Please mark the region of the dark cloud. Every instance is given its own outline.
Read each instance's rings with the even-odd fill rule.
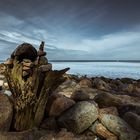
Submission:
[[[140,0],[0,0],[0,43],[1,51],[5,48],[7,51],[11,42],[11,50],[14,45],[22,43],[23,41],[31,43],[36,46],[42,40],[46,41],[48,48],[48,54],[49,58],[54,59],[60,58],[63,59],[69,58],[78,59],[95,59],[100,54],[102,54],[103,58],[108,58],[108,46],[112,48],[110,44],[113,46],[114,50],[112,52],[117,56],[115,57],[111,53],[109,59],[118,58],[133,59],[135,55],[131,56],[126,54],[124,56],[120,53],[126,50],[131,53],[133,47],[139,49],[139,38],[136,37],[138,31],[140,32]],[[125,46],[129,46],[127,50],[127,47],[122,46],[123,44],[122,36],[127,34],[129,39],[133,36],[133,40],[129,44],[125,42]],[[115,38],[117,33],[117,39],[112,43],[108,42],[108,34],[110,40]],[[100,50],[97,45],[102,45]],[[128,33],[133,31],[132,36]],[[54,56],[55,52],[59,52],[59,54],[55,55]],[[119,41],[120,43],[118,46],[114,43],[118,44]],[[125,41],[129,41],[126,38]],[[124,49],[120,49],[120,45],[122,48]],[[117,52],[117,54],[114,53]]]

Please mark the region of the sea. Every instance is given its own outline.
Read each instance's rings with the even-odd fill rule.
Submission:
[[[60,70],[68,67],[71,69],[66,73],[70,74],[74,74],[80,76],[85,76],[85,75],[89,77],[99,77],[103,76],[109,78],[114,78],[112,79],[119,78],[126,78],[140,79],[140,62],[51,62],[53,66],[53,70]],[[3,62],[1,61],[0,61],[1,64]]]
[[[91,77],[99,77],[103,76],[109,78],[114,78],[112,79],[119,78],[126,78],[140,79],[140,63],[128,62],[52,62],[53,65],[53,69],[59,70],[64,68],[68,67],[71,69],[67,72],[70,74],[75,74],[81,76],[85,75]]]

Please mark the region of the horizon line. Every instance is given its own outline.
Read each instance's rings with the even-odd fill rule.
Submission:
[[[67,60],[58,60],[52,59],[48,59],[48,61],[53,62],[140,62],[140,60],[69,60],[71,59]],[[4,62],[6,60],[0,60],[0,62]]]

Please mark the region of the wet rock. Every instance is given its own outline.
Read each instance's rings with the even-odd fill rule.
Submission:
[[[62,127],[64,127],[73,132],[78,134],[81,133],[89,127],[90,127],[90,126],[98,117],[98,108],[94,105],[96,104],[93,104],[87,101],[82,101],[75,104],[75,105],[61,115],[58,120],[58,124]]]
[[[118,116],[118,114],[119,116],[118,111],[116,107],[107,107],[105,108],[99,109],[99,113],[100,115],[105,114],[110,114]]]
[[[138,135],[138,133],[131,128],[124,120],[117,116],[109,114],[104,114],[100,116],[100,120],[103,125],[109,130],[117,136],[119,137],[119,140],[135,140]]]
[[[132,112],[128,112],[124,114],[126,115],[123,116],[124,119],[131,127],[140,132],[140,115],[138,115]]]
[[[107,83],[99,78],[95,78],[93,81],[93,86],[98,89],[100,90],[109,91],[111,88]]]
[[[0,131],[8,131],[10,127],[12,119],[13,113],[13,107],[10,101],[9,100],[8,96],[4,94],[0,94]]]
[[[95,121],[97,122],[94,122],[90,128],[88,129],[100,137],[106,139],[118,140],[117,137],[118,136],[116,136],[108,130],[107,129],[106,127],[102,125],[99,121]]]
[[[49,112],[49,116],[59,117],[57,116],[59,116],[65,111],[71,107],[75,104],[75,100],[74,102],[73,100],[66,97],[62,97],[64,96],[60,97],[59,97],[54,100],[50,108]]]

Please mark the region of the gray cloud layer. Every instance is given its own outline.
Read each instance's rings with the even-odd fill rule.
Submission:
[[[140,59],[138,52],[140,51],[140,0],[30,0],[26,1],[18,0],[1,0],[0,3],[0,53],[1,59],[6,59],[9,55],[12,50],[19,44],[26,42],[32,43],[35,47],[39,46],[41,40],[46,41],[47,50],[49,59]]]

